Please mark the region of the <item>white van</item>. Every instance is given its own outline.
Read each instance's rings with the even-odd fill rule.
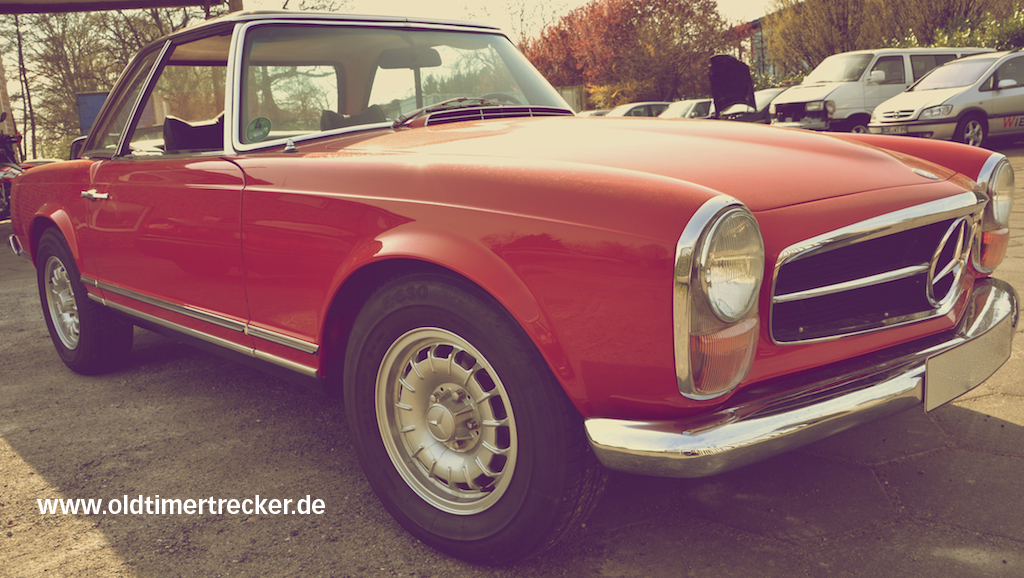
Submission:
[[[770,112],[773,125],[800,128],[849,132],[866,132],[873,111],[876,106],[903,91],[935,67],[963,56],[993,51],[979,48],[909,48],[853,51],[834,55],[825,59],[798,85],[789,88],[773,101]]]

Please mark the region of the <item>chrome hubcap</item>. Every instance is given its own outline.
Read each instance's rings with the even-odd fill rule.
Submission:
[[[79,314],[76,299],[66,267],[56,256],[50,256],[45,265],[45,289],[47,305],[51,320],[58,337],[67,349],[72,350],[76,348],[79,342],[80,333]]]
[[[409,487],[433,506],[449,513],[467,515],[482,512],[497,502],[508,488],[516,462],[517,448],[515,424],[506,390],[492,367],[474,347],[456,334],[437,328],[421,328],[410,331],[395,341],[385,355],[377,377],[376,392],[377,422],[389,457]]]
[[[980,146],[983,138],[983,133],[981,124],[976,121],[967,122],[964,133],[964,142],[972,146]]]

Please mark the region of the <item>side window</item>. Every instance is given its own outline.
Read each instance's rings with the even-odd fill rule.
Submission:
[[[872,68],[870,72],[881,71],[884,73],[884,78],[879,84],[905,84],[905,73],[903,56],[898,55],[896,56],[888,56],[880,57]]]
[[[924,55],[911,55],[910,57],[913,76],[913,80],[918,80],[925,74],[934,68],[945,63],[955,59],[955,54],[926,54]]]
[[[339,110],[340,76],[337,68],[332,65],[300,65],[286,66],[264,65],[249,61],[246,71],[246,86],[243,118],[250,119],[246,125],[253,124],[252,128],[247,128],[243,142],[258,142],[268,137],[258,125],[264,119],[268,121],[275,138],[323,130],[322,124]]]
[[[1017,86],[1024,86],[1024,57],[1015,57],[1000,65],[994,76],[993,88],[998,88],[1000,84],[1007,80],[1011,80],[1015,81]]]
[[[227,36],[207,38],[177,46],[159,71],[129,138],[131,154],[139,156],[187,153],[223,150],[224,111],[226,77]],[[223,50],[223,61],[216,55],[219,49]]]
[[[133,154],[165,154],[217,150],[223,150],[223,115],[226,66],[215,66],[169,65],[164,67],[144,108],[130,140],[130,148]]]
[[[154,50],[144,57],[130,74],[126,89],[119,94],[110,96],[117,101],[111,115],[107,116],[103,125],[94,128],[92,133],[97,140],[85,154],[95,156],[113,156],[117,151],[115,150],[120,141],[135,105],[147,79],[159,55],[160,50]]]

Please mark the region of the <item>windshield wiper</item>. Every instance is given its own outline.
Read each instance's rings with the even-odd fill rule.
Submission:
[[[398,128],[425,114],[440,110],[461,108],[471,106],[483,105],[492,106],[505,106],[504,104],[479,97],[456,97],[416,109],[405,115],[401,116],[393,122],[393,128]]]

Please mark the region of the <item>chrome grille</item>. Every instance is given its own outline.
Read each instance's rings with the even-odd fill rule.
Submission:
[[[457,122],[496,119],[521,118],[549,116],[574,116],[574,113],[569,110],[551,107],[525,106],[489,106],[483,107],[462,108],[436,112],[429,115],[425,122],[426,126],[431,126]]]
[[[889,111],[883,112],[879,115],[882,119],[890,121],[910,119],[914,116],[916,110],[898,110],[896,111]]]
[[[887,215],[815,238],[786,249],[780,256],[774,277],[770,327],[773,340],[778,343],[797,343],[824,340],[881,329],[948,313],[963,288],[966,268],[985,197],[969,193],[958,197],[958,202],[941,201]],[[949,208],[958,203],[962,208]]]

